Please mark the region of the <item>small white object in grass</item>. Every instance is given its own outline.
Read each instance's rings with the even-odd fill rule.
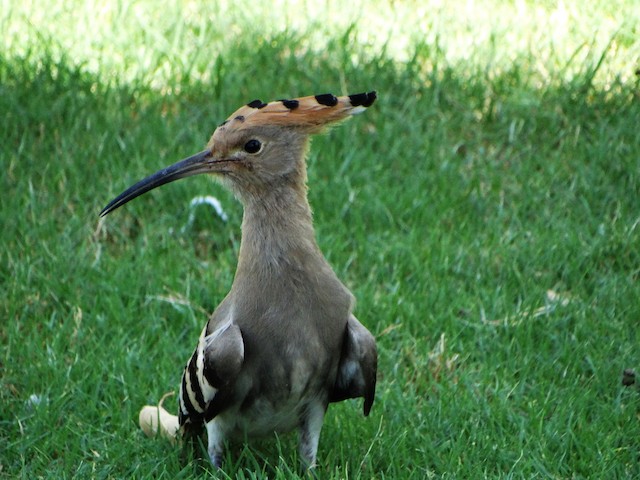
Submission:
[[[197,196],[192,199],[189,204],[190,210],[189,217],[186,224],[182,229],[183,233],[188,227],[192,225],[195,219],[195,215],[194,211],[195,207],[203,204],[211,206],[222,221],[227,222],[228,220],[228,216],[222,207],[221,202],[217,198],[213,196],[208,195],[206,196]]]
[[[152,437],[156,437],[159,431],[161,436],[168,439],[173,443],[175,442],[179,428],[178,417],[167,412],[162,406],[164,399],[168,396],[173,395],[173,391],[164,395],[157,406],[153,406],[147,405],[142,408],[139,415],[139,423],[140,427],[147,436]]]
[[[570,303],[570,299],[563,295],[559,294],[553,290],[549,289],[546,293],[546,298],[549,304],[559,304],[564,307]]]
[[[34,408],[39,406],[44,403],[44,404],[48,403],[48,398],[34,393],[30,395],[26,403],[30,407]]]

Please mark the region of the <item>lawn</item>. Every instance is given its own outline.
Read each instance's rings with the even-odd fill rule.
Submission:
[[[580,2],[478,1],[318,2],[164,2],[49,1],[4,3],[0,11],[0,131],[0,443],[0,478],[207,478],[216,473],[203,457],[203,446],[177,448],[162,440],[146,438],[136,425],[139,409],[178,387],[182,369],[208,316],[231,286],[240,241],[241,205],[221,186],[202,176],[180,181],[143,196],[104,219],[97,218],[103,205],[141,177],[202,149],[216,125],[243,103],[329,92],[344,94],[377,89],[379,99],[366,113],[314,139],[309,158],[309,191],[319,244],[336,271],[357,297],[356,315],[377,337],[379,352],[378,390],[371,417],[362,418],[360,401],[331,405],[320,440],[318,478],[640,478],[640,380],[623,371],[640,369],[640,12],[633,0]],[[298,472],[295,434],[231,446],[219,478],[293,478]],[[208,204],[191,205],[194,197],[216,196],[229,219],[223,220]],[[175,413],[174,398],[164,404]]]

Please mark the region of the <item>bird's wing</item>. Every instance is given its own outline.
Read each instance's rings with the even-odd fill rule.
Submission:
[[[241,332],[238,326],[231,321],[226,321],[207,336],[205,327],[200,337],[198,345],[186,366],[183,374],[179,400],[180,408],[179,422],[181,427],[191,424],[197,427],[205,420],[209,420],[211,403],[220,399],[238,376],[244,360],[244,344]]]
[[[351,315],[347,323],[337,378],[333,391],[330,397],[330,402],[336,402],[350,398],[364,397],[364,416],[368,415],[374,400],[377,366],[377,350],[375,340],[372,334],[357,320],[355,316]]]

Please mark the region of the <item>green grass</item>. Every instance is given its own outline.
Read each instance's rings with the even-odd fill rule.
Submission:
[[[0,226],[0,476],[12,478],[208,478],[212,472],[199,447],[180,449],[144,436],[137,426],[138,410],[175,388],[205,319],[231,286],[239,241],[242,208],[227,191],[203,178],[186,179],[144,196],[100,222],[97,215],[105,203],[137,179],[201,149],[216,125],[237,107],[254,98],[271,99],[324,92],[349,93],[377,89],[380,100],[363,115],[315,139],[309,161],[310,194],[321,248],[358,300],[356,314],[377,336],[380,356],[378,393],[371,418],[361,418],[361,405],[351,402],[330,406],[319,448],[319,478],[628,478],[640,475],[640,391],[620,384],[624,368],[640,369],[640,191],[639,12],[633,1],[556,2],[354,2],[338,15],[333,2],[272,5],[262,1],[250,9],[234,3],[168,1],[162,9],[147,0],[136,2],[46,2],[37,9],[28,3],[1,8],[0,24],[6,40],[0,50]],[[290,478],[296,474],[295,434],[232,447],[219,478]],[[207,193],[219,198],[230,218],[226,224],[201,205],[188,225],[190,199]]]

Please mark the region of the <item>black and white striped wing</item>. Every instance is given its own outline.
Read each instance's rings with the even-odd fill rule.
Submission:
[[[225,389],[229,389],[237,377],[244,360],[244,344],[239,327],[229,320],[217,328],[210,334],[206,336],[207,326],[203,329],[196,348],[184,370],[179,397],[179,422],[181,429],[193,427],[199,428],[201,424],[210,419],[208,413],[210,405]]]

